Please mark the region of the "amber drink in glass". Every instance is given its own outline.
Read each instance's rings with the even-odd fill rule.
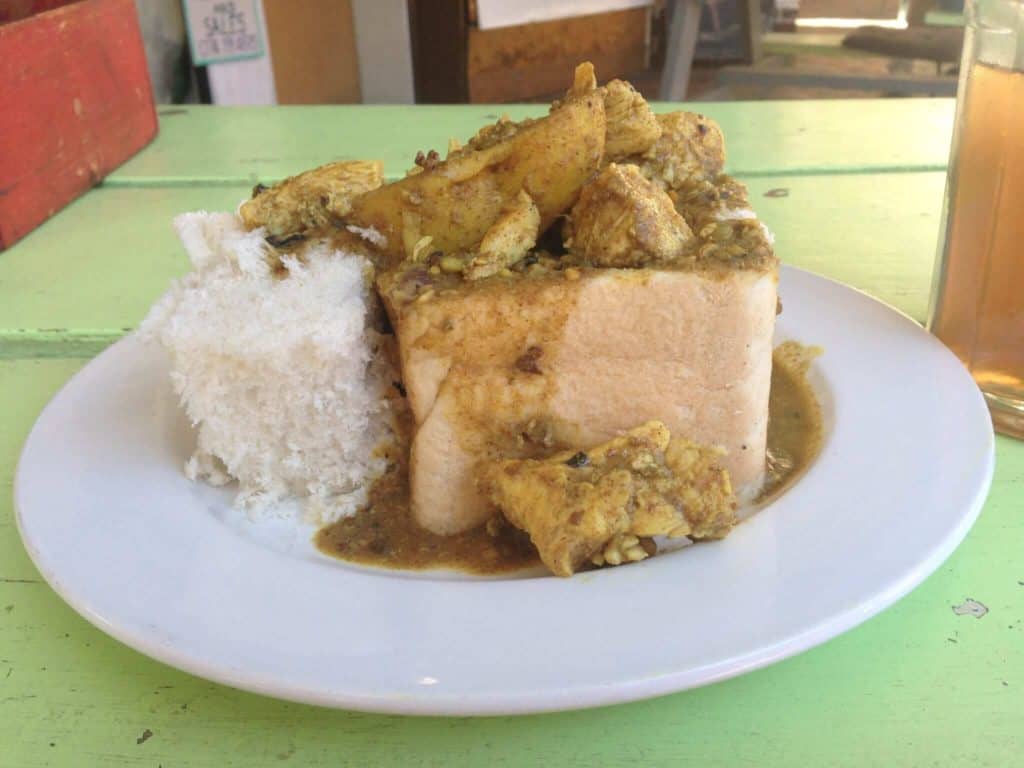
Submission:
[[[1024,3],[1017,0],[968,0],[966,29],[953,141],[944,205],[943,221],[930,308],[929,328],[957,354],[971,372],[985,396],[997,430],[1024,439]]]

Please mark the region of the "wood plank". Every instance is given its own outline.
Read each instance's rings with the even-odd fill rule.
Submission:
[[[925,24],[931,26],[954,26],[963,27],[966,23],[966,18],[963,12],[956,12],[937,10],[930,10],[925,15]]]
[[[910,27],[906,29],[894,29],[871,27],[863,27],[852,31],[844,38],[843,47],[853,50],[860,50],[891,58],[927,60],[935,64],[959,62],[964,42],[964,29],[956,27]]]
[[[187,270],[187,261],[171,229],[170,220],[177,213],[194,209],[231,210],[249,193],[248,187],[204,187],[196,188],[98,189],[32,234],[0,260],[0,346],[17,344],[18,354],[47,349],[55,337],[45,329],[61,329],[55,336],[73,341],[81,333],[88,343],[100,346],[138,324],[152,302],[165,290],[170,280]],[[776,250],[785,262],[825,274],[871,292],[920,320],[925,316],[944,182],[943,172],[880,175],[773,176],[748,179],[753,204],[777,238]],[[765,197],[765,191],[786,188],[786,197]]]
[[[81,361],[0,362],[0,477],[0,764],[7,768],[107,768],[113,765],[188,768],[246,768],[274,764],[315,768],[340,765],[409,768],[489,766],[590,768],[594,766],[806,766],[914,768],[921,766],[1011,766],[1019,764],[1019,713],[1024,710],[1024,659],[1019,651],[1024,624],[1019,545],[1024,533],[1024,443],[999,437],[992,493],[976,526],[946,564],[897,605],[839,638],[772,667],[705,688],[632,704],[544,716],[446,719],[378,716],[291,704],[226,688],[179,672],[128,649],[86,623],[41,582],[19,542],[12,522],[11,485],[15,456],[42,406],[80,365]],[[970,596],[991,608],[986,617],[956,616],[950,608]]]
[[[743,85],[767,87],[807,87],[846,90],[876,91],[885,93],[910,95],[955,96],[957,91],[957,78],[949,76],[932,76],[916,75],[840,73],[832,71],[818,71],[781,66],[757,65],[753,66],[731,66],[719,68],[716,75],[718,83],[722,85]]]
[[[468,76],[470,101],[474,103],[502,103],[563,93],[572,81],[572,71],[580,61],[591,60],[602,82],[643,70],[646,56],[648,13],[646,7],[620,11],[559,19],[545,22],[483,30],[470,27],[468,39]]]
[[[770,56],[789,56],[804,55],[850,57],[862,57],[874,55],[867,52],[844,48],[842,43],[847,31],[840,32],[768,32],[762,36],[763,54]]]
[[[275,88],[279,104],[359,103],[361,99],[359,73],[350,0],[262,0],[270,44]]]
[[[410,166],[417,150],[445,149],[450,137],[466,138],[505,112],[515,119],[545,114],[544,105],[509,105],[500,107],[472,105],[468,106],[384,106],[362,107],[332,106],[275,108],[239,107],[228,110],[212,107],[189,106],[161,108],[161,133],[153,144],[110,176],[105,185],[240,184],[273,181],[332,160],[363,157],[383,159],[388,177],[399,178]],[[655,104],[656,112],[687,108],[709,115],[720,123],[727,139],[729,171],[740,175],[793,174],[945,169],[948,157],[954,105],[951,99],[868,99],[732,103]]]
[[[75,202],[0,257],[0,349],[15,345],[21,350],[41,349],[44,353],[48,342],[85,335],[99,346],[124,334],[141,320],[154,299],[167,287],[171,278],[185,273],[189,265],[170,223],[173,216],[188,209],[231,210],[250,193],[249,187],[209,187],[132,190],[101,188]]]

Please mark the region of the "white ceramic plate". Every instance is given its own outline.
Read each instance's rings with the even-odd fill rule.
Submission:
[[[954,550],[976,518],[989,486],[993,465],[993,436],[986,408],[976,387],[952,354],[909,319],[853,289],[786,267],[780,289],[786,307],[778,322],[778,341],[792,338],[826,348],[811,372],[825,410],[827,435],[821,457],[794,487],[723,540],[667,554],[636,564],[572,577],[482,579],[451,573],[401,573],[359,568],[319,555],[309,542],[313,531],[286,520],[253,525],[229,507],[230,491],[187,482],[180,471],[192,439],[170,391],[162,352],[129,337],[86,365],[45,409],[24,447],[16,480],[17,521],[26,547],[43,576],[66,601],[97,627],[151,657],[214,681],[277,697],[330,706],[386,712],[473,715],[548,711],[624,702],[706,684],[773,663],[824,641],[880,612],[918,584]]]

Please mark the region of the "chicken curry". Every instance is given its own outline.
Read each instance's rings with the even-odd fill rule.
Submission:
[[[239,211],[248,228],[264,227],[277,259],[301,259],[305,242],[321,239],[368,257],[383,313],[377,347],[394,353],[400,396],[395,412],[408,421],[408,444],[395,446],[389,472],[375,484],[368,509],[319,533],[321,550],[358,562],[410,568],[450,566],[488,573],[519,568],[538,557],[554,574],[640,561],[655,553],[655,536],[720,539],[737,523],[737,508],[795,478],[816,452],[821,419],[797,366],[772,361],[779,266],[769,232],[750,207],[745,186],[724,173],[725,140],[712,119],[686,111],[657,116],[631,85],[617,79],[599,88],[591,64],[578,66],[572,86],[544,117],[514,123],[505,118],[481,130],[464,146],[453,139],[446,156],[421,152],[404,178],[385,184],[378,162],[338,162],[255,191]]]

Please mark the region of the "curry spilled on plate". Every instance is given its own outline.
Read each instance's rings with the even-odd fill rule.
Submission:
[[[464,145],[451,139],[446,155],[421,151],[405,177],[386,184],[379,161],[334,162],[270,186],[258,185],[236,213],[195,212],[177,217],[174,224],[195,268],[155,304],[141,331],[162,343],[170,355],[172,381],[197,432],[197,449],[184,468],[188,477],[218,484],[238,481],[237,502],[256,515],[273,515],[282,500],[301,497],[322,551],[351,561],[398,568],[453,567],[480,573],[504,572],[541,562],[555,575],[637,562],[656,554],[660,541],[722,539],[737,523],[738,511],[789,483],[812,461],[821,438],[820,411],[804,376],[813,353],[792,341],[773,351],[779,269],[770,233],[750,207],[745,186],[724,174],[724,138],[715,122],[688,111],[656,115],[630,84],[617,80],[598,88],[591,64],[580,64],[571,87],[543,118],[487,125]]]

